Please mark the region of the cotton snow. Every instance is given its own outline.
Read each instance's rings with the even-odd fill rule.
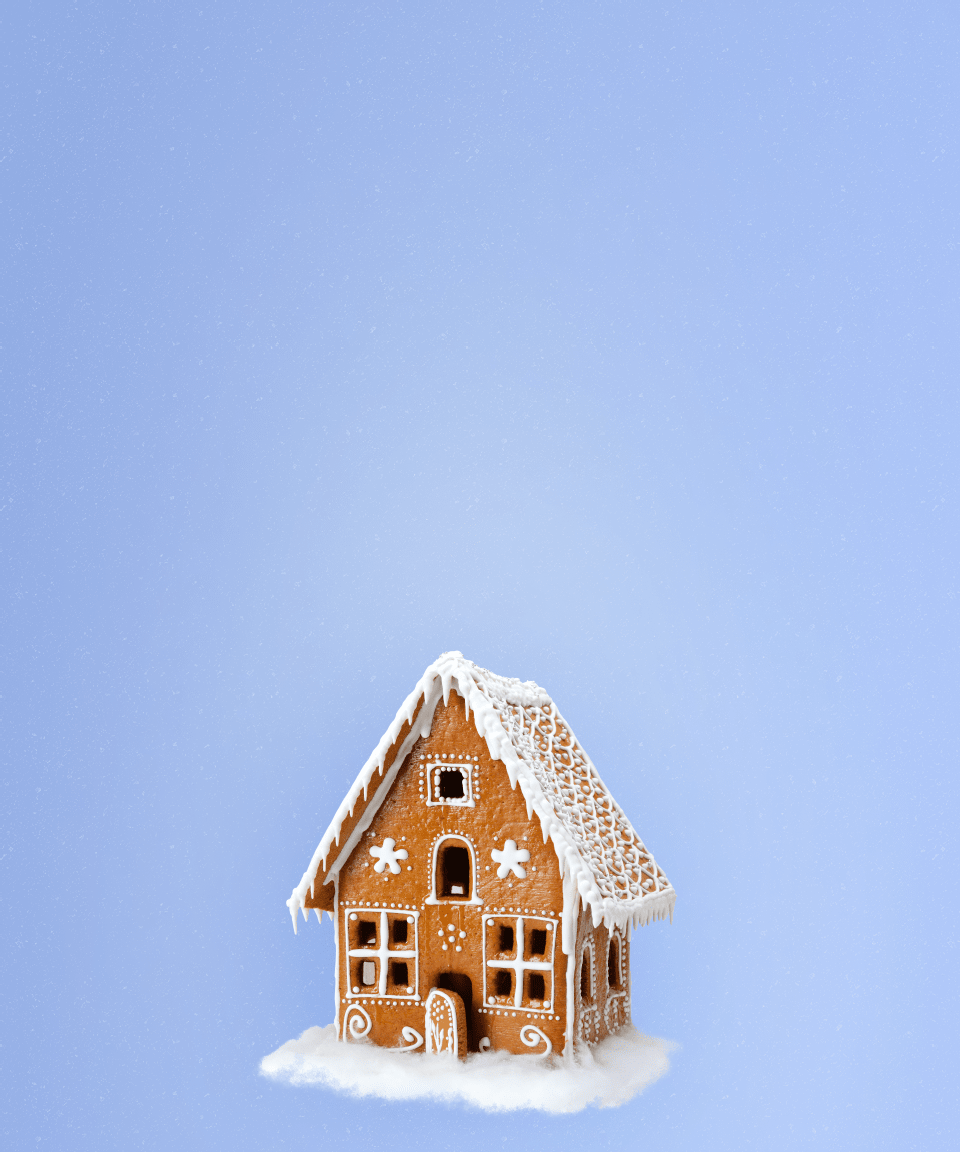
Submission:
[[[616,1107],[630,1100],[669,1070],[669,1053],[676,1047],[671,1042],[643,1035],[631,1026],[589,1048],[582,1047],[571,1065],[557,1056],[545,1060],[536,1056],[486,1052],[469,1056],[463,1061],[447,1055],[403,1052],[366,1043],[345,1043],[337,1040],[335,1024],[307,1029],[298,1039],[289,1041],[261,1061],[262,1075],[297,1086],[322,1085],[355,1096],[374,1096],[393,1101],[420,1099],[464,1103],[491,1112],[531,1109],[552,1113],[574,1113],[589,1106]]]

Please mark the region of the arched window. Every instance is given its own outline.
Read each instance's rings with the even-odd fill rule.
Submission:
[[[438,856],[438,897],[469,899],[471,894],[471,865],[469,849],[461,843],[446,843],[441,846]]]
[[[449,836],[441,839],[434,847],[433,866],[433,892],[426,902],[431,904],[450,901],[477,904],[481,902],[475,894],[475,861],[473,847],[467,839],[461,836]]]

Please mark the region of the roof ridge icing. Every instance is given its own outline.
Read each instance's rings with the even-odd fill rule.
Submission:
[[[303,878],[287,902],[296,928],[297,911],[302,909],[321,865],[326,871],[325,883],[333,879],[352,848],[353,836],[340,849],[339,834],[343,822],[369,788],[405,724],[413,724],[381,786],[364,824],[368,823],[388,793],[394,776],[418,738],[429,736],[435,711],[441,699],[447,704],[451,689],[456,689],[493,759],[502,761],[513,789],[519,786],[530,818],[536,813],[544,839],[553,841],[565,886],[575,886],[584,905],[591,910],[594,925],[638,926],[671,915],[677,894],[640,839],[546,691],[532,681],[502,677],[474,664],[457,651],[446,652],[428,667],[365,764],[324,835]],[[340,850],[328,871],[327,861],[334,849]]]

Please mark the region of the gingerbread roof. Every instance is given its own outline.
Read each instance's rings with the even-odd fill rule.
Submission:
[[[325,883],[331,881],[352,848],[350,839],[340,848],[340,830],[359,802],[368,807],[363,824],[367,824],[387,795],[393,773],[377,788],[371,805],[367,803],[371,782],[393,764],[397,770],[417,739],[429,735],[434,712],[441,697],[446,705],[452,687],[463,699],[479,734],[485,738],[491,757],[504,763],[512,788],[520,787],[530,819],[536,813],[545,839],[553,841],[565,884],[575,887],[596,924],[637,926],[672,914],[676,894],[547,693],[533,682],[501,677],[477,666],[457,652],[448,652],[429,666],[364,766],[323,837],[303,878],[287,902],[296,927],[297,910],[303,909],[320,871]],[[408,733],[398,749],[393,748],[405,727]]]

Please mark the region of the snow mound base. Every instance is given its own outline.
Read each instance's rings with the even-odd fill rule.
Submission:
[[[647,1036],[630,1026],[590,1048],[582,1047],[572,1065],[554,1058],[491,1052],[471,1055],[462,1061],[448,1055],[416,1053],[387,1049],[368,1043],[344,1043],[337,1040],[335,1025],[309,1027],[297,1040],[290,1040],[262,1060],[260,1070],[264,1076],[296,1086],[321,1085],[358,1097],[373,1096],[392,1101],[423,1099],[464,1103],[491,1112],[531,1109],[552,1113],[575,1113],[591,1105],[608,1108],[623,1105],[669,1070],[669,1054],[675,1046],[671,1042]]]

